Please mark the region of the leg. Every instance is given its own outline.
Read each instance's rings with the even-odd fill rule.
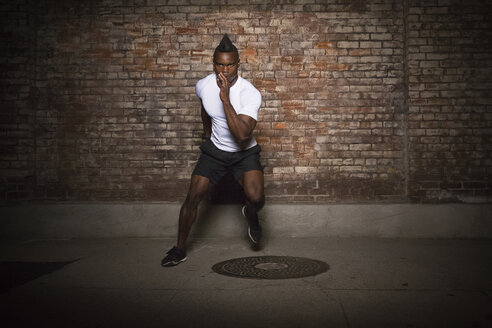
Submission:
[[[179,218],[178,238],[177,245],[178,249],[184,250],[186,241],[192,226],[196,218],[198,206],[204,197],[208,189],[209,184],[210,180],[205,177],[197,175],[192,175],[191,182],[187,197],[181,208]]]
[[[262,171],[256,170],[252,170],[244,173],[244,174],[240,182],[243,187],[246,197],[246,212],[245,214],[249,217],[254,217],[259,210],[263,207],[265,202],[264,189],[264,176]]]

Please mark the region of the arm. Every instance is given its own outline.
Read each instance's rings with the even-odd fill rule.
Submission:
[[[201,115],[203,126],[203,138],[210,138],[211,136],[212,129],[211,126],[212,126],[210,117],[206,112],[202,103],[201,108]]]
[[[249,116],[241,114],[238,115],[232,105],[229,96],[230,84],[226,77],[220,73],[218,76],[218,83],[220,90],[220,98],[223,104],[225,114],[229,129],[234,137],[241,148],[247,144],[251,138],[254,129],[256,125],[256,120]]]

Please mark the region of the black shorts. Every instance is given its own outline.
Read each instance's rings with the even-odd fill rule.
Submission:
[[[212,183],[217,184],[228,172],[232,172],[235,179],[239,181],[245,172],[253,170],[258,170],[263,172],[263,168],[260,163],[259,158],[261,148],[258,144],[246,150],[235,152],[229,152],[223,151],[217,148],[209,138],[200,147],[201,151],[201,155],[192,174],[209,178]]]

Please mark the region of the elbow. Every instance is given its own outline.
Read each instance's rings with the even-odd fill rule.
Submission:
[[[239,147],[242,149],[246,148],[248,146],[251,139],[251,136],[247,136],[245,137],[237,138],[236,141]]]

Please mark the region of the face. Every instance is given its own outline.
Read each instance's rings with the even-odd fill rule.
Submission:
[[[235,52],[216,52],[214,55],[214,71],[217,75],[220,73],[224,74],[227,79],[228,79],[229,83],[233,83],[236,79],[238,75],[239,59],[239,55]]]

